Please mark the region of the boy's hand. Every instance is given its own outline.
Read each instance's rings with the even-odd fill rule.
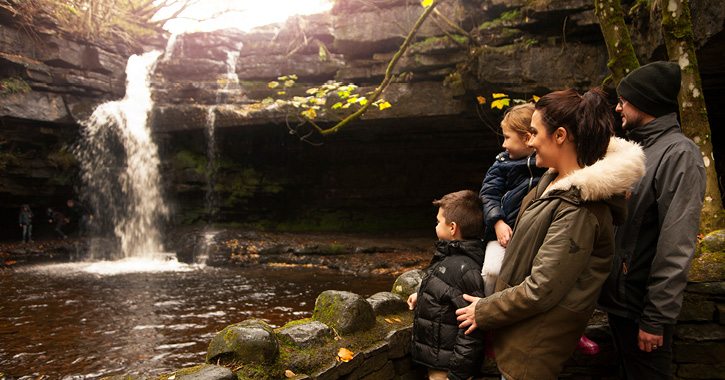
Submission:
[[[415,307],[417,302],[417,293],[412,293],[407,300],[407,303],[409,307],[409,310],[414,310]]]
[[[498,242],[502,247],[506,248],[510,239],[512,234],[512,230],[508,224],[502,220],[498,220],[494,226]]]
[[[472,303],[470,305],[456,310],[457,319],[460,323],[458,327],[463,328],[470,326],[465,332],[465,334],[469,334],[477,329],[477,325],[475,319],[475,308],[477,303],[480,299],[480,297],[474,297],[467,294],[463,294],[463,298],[467,301]]]

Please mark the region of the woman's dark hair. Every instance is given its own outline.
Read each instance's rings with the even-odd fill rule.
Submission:
[[[552,133],[559,127],[565,128],[574,144],[579,165],[584,166],[591,165],[603,157],[606,153],[610,139],[614,134],[615,119],[612,113],[604,92],[598,88],[590,90],[583,95],[579,95],[575,90],[568,90],[552,92],[544,96],[536,103],[535,108],[540,113],[548,134]]]

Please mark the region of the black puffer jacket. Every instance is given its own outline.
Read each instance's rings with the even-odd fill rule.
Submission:
[[[470,304],[462,298],[463,293],[483,298],[483,282],[481,272],[485,247],[481,240],[439,240],[436,244],[437,250],[432,260],[431,265],[422,280],[415,309],[415,315],[411,351],[413,360],[417,363],[433,369],[448,371],[448,380],[464,380],[476,374],[483,357],[483,331],[477,330],[469,335],[464,335],[465,330],[458,327],[455,311]]]
[[[537,185],[542,175],[548,169],[536,167],[536,154],[520,159],[511,159],[508,152],[503,152],[497,155],[495,162],[486,173],[479,195],[482,197],[485,228],[484,241],[488,242],[497,238],[494,226],[498,220],[503,220],[513,229],[524,196]]]

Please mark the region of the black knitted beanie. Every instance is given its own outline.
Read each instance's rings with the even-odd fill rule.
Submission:
[[[657,61],[640,67],[634,70],[621,81],[617,88],[617,94],[643,112],[655,117],[659,117],[678,110],[678,95],[681,84],[681,73],[679,65],[674,62]]]

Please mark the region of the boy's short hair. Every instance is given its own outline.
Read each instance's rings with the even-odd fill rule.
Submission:
[[[447,194],[440,199],[433,201],[433,205],[437,206],[443,209],[443,216],[448,224],[454,222],[459,226],[463,239],[474,239],[479,237],[483,226],[483,221],[482,202],[478,194],[470,190],[464,190]]]

